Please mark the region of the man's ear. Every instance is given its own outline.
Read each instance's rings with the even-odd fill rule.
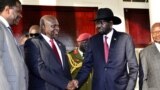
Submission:
[[[10,13],[10,8],[7,4],[7,6],[5,6],[4,11],[5,12],[8,14]]]
[[[45,29],[45,25],[43,23],[42,27],[43,31]]]
[[[45,24],[43,24],[45,23],[41,24],[41,32],[45,34]]]

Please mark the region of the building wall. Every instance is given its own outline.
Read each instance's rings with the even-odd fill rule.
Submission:
[[[125,32],[125,28],[124,15],[124,8],[147,8],[149,7],[148,3],[144,2],[123,2],[123,0],[19,0],[21,1],[23,5],[38,5],[53,6],[73,6],[77,7],[75,6],[88,7],[96,7],[100,8],[107,7],[112,9],[114,13],[114,15],[120,17],[122,19],[122,23],[119,25],[113,27],[119,31]]]

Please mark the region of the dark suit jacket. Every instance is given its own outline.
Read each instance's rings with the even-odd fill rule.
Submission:
[[[103,35],[99,34],[96,35],[91,38],[89,42],[89,47],[86,53],[83,65],[76,78],[77,79],[78,79],[80,85],[84,82],[92,68],[93,68],[93,75],[92,90],[134,90],[134,89],[136,82],[138,70],[138,66],[137,61],[135,54],[135,49],[132,41],[130,36],[124,33],[120,32],[118,32],[114,30],[114,31],[111,42],[109,52],[109,57],[107,65],[105,62],[104,52],[103,39]],[[129,68],[129,72],[128,74],[127,67],[127,63]]]
[[[49,45],[44,38],[41,35],[37,37],[27,40],[25,44],[25,58],[27,65],[29,69],[29,90],[65,90],[66,87],[69,81],[70,79],[71,81],[71,75],[69,69],[68,61],[67,59],[65,47],[60,42],[56,40],[57,43],[60,48],[62,55],[64,65],[62,68],[62,65],[58,62],[57,58],[54,54],[51,47]]]

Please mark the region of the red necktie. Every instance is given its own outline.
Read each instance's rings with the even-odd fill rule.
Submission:
[[[104,52],[105,56],[104,54],[105,58],[105,61],[107,64],[108,60],[109,48],[107,42],[107,38],[109,37],[105,36],[104,43]]]
[[[53,39],[50,40],[52,47],[52,49],[58,59],[59,63],[62,64],[60,58],[60,57],[58,53],[57,49],[53,41]]]

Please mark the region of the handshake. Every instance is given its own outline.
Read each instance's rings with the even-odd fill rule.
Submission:
[[[68,90],[76,90],[74,89],[78,88],[78,80],[72,80],[71,82],[70,80],[66,88]]]

